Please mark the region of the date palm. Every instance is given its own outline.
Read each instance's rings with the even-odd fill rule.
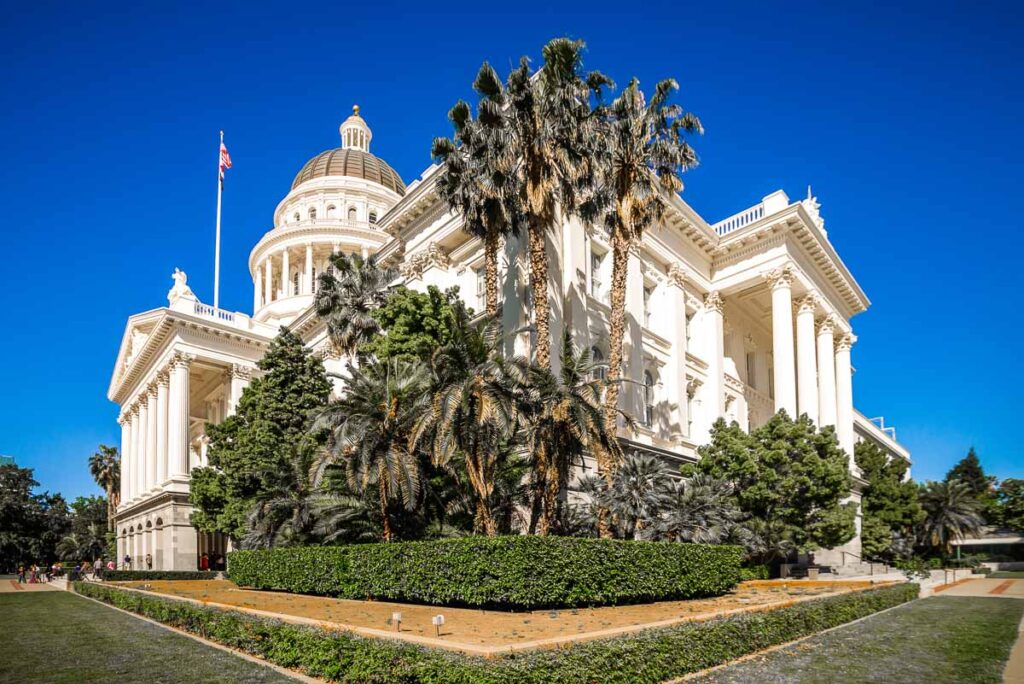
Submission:
[[[355,357],[361,344],[380,331],[380,326],[371,313],[383,304],[397,275],[396,269],[381,266],[373,256],[365,258],[356,254],[335,253],[329,258],[333,269],[320,274],[317,293],[314,302],[316,312],[325,322],[330,339],[337,350],[351,358]]]
[[[638,244],[644,232],[662,218],[666,208],[668,196],[682,189],[681,173],[697,165],[697,156],[686,140],[686,135],[703,133],[702,125],[696,116],[669,102],[670,94],[679,87],[675,80],[667,79],[657,83],[649,102],[634,78],[610,106],[601,109],[600,144],[596,147],[599,163],[599,179],[589,201],[583,204],[585,218],[602,222],[609,233],[612,250],[612,272],[610,296],[609,379],[615,381],[622,375],[626,288],[630,250]],[[619,397],[619,384],[612,381],[604,398],[607,421],[613,421]],[[614,463],[599,463],[599,470],[609,479]]]
[[[923,543],[942,550],[946,555],[950,553],[953,541],[978,532],[983,522],[976,497],[968,484],[960,480],[952,480],[948,482],[929,482],[921,486],[919,497],[925,516],[919,527],[919,537]]]
[[[382,519],[382,539],[390,542],[392,534],[388,513],[394,499],[399,497],[407,510],[413,510],[420,494],[420,464],[417,452],[410,448],[409,441],[417,420],[430,406],[428,371],[421,362],[394,359],[386,361],[371,360],[357,368],[349,365],[346,391],[343,397],[326,408],[314,422],[314,429],[327,428],[331,433],[331,442],[314,464],[314,485],[319,485],[327,466],[336,463],[344,464],[349,485],[355,491],[362,492],[376,486]]]
[[[488,138],[489,154],[494,154],[503,168],[510,168],[509,191],[505,197],[511,212],[522,212],[527,231],[533,322],[537,336],[535,360],[543,368],[549,368],[551,350],[547,239],[557,220],[576,214],[580,203],[580,186],[593,177],[595,166],[592,161],[592,129],[596,121],[591,103],[611,81],[599,72],[584,73],[582,69],[583,42],[559,37],[546,44],[542,51],[543,65],[534,71],[525,56],[503,84],[491,65],[484,63],[473,85],[481,99],[480,117],[494,117],[497,134]]]
[[[594,371],[600,365],[593,362],[589,350],[577,351],[568,331],[563,337],[561,353],[561,371],[557,374],[537,363],[530,366],[528,379],[521,391],[520,406],[525,424],[524,441],[534,461],[534,507],[537,533],[543,536],[559,529],[561,511],[561,500],[567,488],[569,471],[572,465],[581,463],[584,455],[610,452],[616,457],[621,456],[621,447],[614,433],[614,428],[606,422],[601,400],[607,381],[597,377]],[[632,419],[623,413],[624,420],[631,424]]]
[[[435,138],[432,148],[432,156],[444,165],[437,184],[439,195],[450,210],[463,216],[465,232],[480,239],[484,244],[485,286],[485,311],[489,318],[498,319],[498,251],[503,238],[519,234],[522,221],[516,194],[517,180],[514,173],[515,162],[506,147],[509,143],[500,109],[492,101],[482,100],[478,106],[478,117],[474,120],[469,104],[461,100],[448,113],[455,132],[452,138]],[[488,80],[496,78],[486,65],[480,72]]]
[[[432,407],[419,418],[411,438],[411,446],[422,445],[427,448],[435,465],[449,469],[453,459],[460,458],[475,499],[475,526],[489,536],[498,534],[495,489],[504,460],[513,453],[508,447],[518,431],[520,420],[514,393],[525,377],[526,361],[521,359],[507,360],[501,352],[502,340],[499,323],[489,319],[474,326],[470,324],[465,309],[458,308],[451,314],[459,319],[452,327],[453,338],[434,353],[431,364],[434,378]]]
[[[90,473],[99,487],[105,491],[107,500],[107,530],[113,532],[116,509],[120,502],[120,458],[118,448],[101,444],[89,460]]]

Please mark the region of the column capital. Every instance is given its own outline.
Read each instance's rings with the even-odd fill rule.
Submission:
[[[668,273],[669,283],[680,288],[684,288],[688,273],[688,271],[678,263],[673,263],[670,267]]]
[[[818,297],[813,293],[805,296],[796,302],[797,312],[799,314],[803,313],[804,314],[809,313],[814,314],[816,310],[818,302]]]
[[[196,355],[182,352],[175,352],[169,364],[172,370],[180,367],[189,368],[192,362],[196,359]]]
[[[159,371],[156,375],[154,383],[157,386],[158,390],[160,386],[167,386],[169,383],[169,372],[166,368]]]
[[[140,409],[148,406],[149,396],[148,388],[144,388],[144,389],[138,396],[136,401]]]
[[[689,398],[693,398],[698,390],[704,382],[700,378],[692,377],[688,379],[686,386],[686,392]]]
[[[834,334],[838,327],[838,320],[831,314],[822,318],[817,324],[817,328],[816,332],[818,336],[827,334],[830,335]]]
[[[777,268],[770,270],[763,274],[763,278],[767,281],[773,290],[785,287],[791,287],[795,279],[795,274],[793,269],[788,263]]]
[[[707,294],[704,299],[704,306],[707,311],[715,312],[721,314],[723,311],[724,302],[718,290],[714,290]]]
[[[253,368],[239,364],[233,364],[225,371],[229,378],[236,378],[247,381],[251,380]]]
[[[852,333],[843,333],[838,339],[836,343],[836,351],[849,351],[857,340],[857,336]]]

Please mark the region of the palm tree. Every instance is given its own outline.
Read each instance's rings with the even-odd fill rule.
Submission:
[[[314,429],[326,428],[331,431],[331,443],[314,464],[314,485],[319,485],[327,466],[336,463],[344,463],[349,484],[353,490],[362,492],[376,485],[382,519],[382,539],[390,542],[392,533],[388,515],[391,502],[396,496],[401,498],[407,510],[413,510],[420,494],[420,464],[417,453],[410,448],[409,437],[413,432],[417,419],[430,408],[428,372],[421,362],[393,359],[386,361],[371,360],[357,369],[349,364],[346,394],[326,408],[314,422]]]
[[[610,529],[614,529],[617,537],[628,539],[636,539],[651,529],[668,503],[666,487],[670,477],[668,469],[662,460],[646,454],[633,453],[624,457],[621,465],[615,472],[610,484],[600,477],[590,477],[584,485],[585,490],[592,496],[599,525],[602,513],[607,512],[611,517]]]
[[[420,417],[410,440],[411,448],[426,443],[435,465],[448,468],[453,458],[459,456],[463,460],[464,470],[475,497],[475,527],[494,537],[498,532],[498,521],[495,515],[495,488],[503,458],[511,454],[508,444],[516,435],[520,420],[515,399],[516,388],[525,378],[526,361],[522,359],[506,360],[501,351],[502,341],[499,323],[490,319],[472,326],[465,309],[453,310],[452,339],[434,353],[432,363],[435,387],[431,409]]]
[[[983,521],[979,511],[979,505],[969,485],[961,480],[952,480],[948,482],[928,482],[920,487],[920,501],[925,517],[919,528],[919,537],[923,543],[942,550],[947,556],[950,552],[953,541],[978,532]]]
[[[665,484],[664,508],[654,526],[655,535],[659,538],[681,542],[716,544],[724,542],[743,517],[733,498],[733,487],[727,482],[703,473],[696,473],[690,477]]]
[[[100,444],[97,451],[89,459],[90,472],[98,486],[105,490],[107,501],[107,531],[114,531],[114,522],[116,509],[120,502],[120,458],[118,448]]]
[[[614,433],[614,428],[606,422],[601,400],[607,381],[596,377],[594,371],[600,364],[593,363],[589,350],[578,351],[572,341],[570,334],[567,330],[563,338],[561,356],[561,372],[557,375],[538,363],[530,366],[527,381],[520,389],[519,401],[525,424],[524,441],[534,461],[534,517],[537,534],[546,535],[560,523],[560,500],[567,487],[570,467],[581,462],[584,455],[607,451],[619,456],[621,447]],[[623,413],[628,424],[633,420]]]
[[[679,88],[675,80],[667,79],[656,84],[653,96],[648,103],[634,78],[609,107],[601,109],[601,144],[597,146],[600,178],[590,201],[583,203],[585,219],[601,219],[609,233],[612,250],[612,272],[610,296],[609,379],[615,382],[622,374],[626,289],[630,249],[639,243],[644,231],[661,219],[667,205],[667,196],[682,189],[681,173],[697,165],[697,157],[683,135],[704,132],[697,117],[668,102],[671,92]],[[612,382],[604,398],[607,421],[613,421],[618,401],[618,384]],[[599,463],[599,468],[608,479],[615,463]]]
[[[540,367],[549,369],[551,348],[548,276],[547,237],[560,216],[567,217],[579,211],[580,186],[594,177],[592,128],[596,122],[590,100],[612,82],[600,72],[582,73],[583,42],[558,37],[544,46],[542,68],[534,72],[527,57],[521,58],[519,66],[511,72],[504,86],[492,67],[486,63],[481,67],[473,86],[481,98],[480,116],[494,119],[495,136],[486,136],[486,143],[501,168],[509,170],[507,201],[510,214],[521,212],[527,229],[533,321],[537,337],[535,358]]]
[[[460,213],[464,219],[463,231],[483,241],[485,258],[485,312],[492,319],[498,318],[498,252],[502,238],[519,234],[522,219],[518,210],[513,158],[505,148],[508,143],[500,113],[493,101],[485,100],[480,101],[478,118],[474,120],[468,104],[461,100],[448,112],[454,128],[453,138],[435,138],[431,155],[445,166],[437,183],[438,193],[450,211]],[[480,74],[489,79],[498,77],[485,65]],[[484,88],[478,75],[476,88]]]
[[[374,256],[364,258],[356,254],[335,253],[329,258],[335,272],[329,270],[319,275],[319,284],[314,303],[316,312],[325,322],[329,336],[336,349],[351,358],[355,356],[360,345],[380,331],[380,326],[371,313],[383,304],[397,275],[395,268],[379,266]]]

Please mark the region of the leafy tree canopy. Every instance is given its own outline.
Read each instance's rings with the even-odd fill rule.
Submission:
[[[734,483],[737,504],[755,522],[753,526],[772,530],[772,549],[766,549],[765,556],[773,556],[788,548],[804,551],[838,546],[850,540],[855,534],[855,505],[840,502],[850,492],[852,481],[848,471],[847,457],[839,447],[834,430],[830,427],[817,431],[811,421],[804,416],[794,421],[781,411],[764,425],[747,434],[734,421],[730,426],[720,419],[714,424],[710,443],[699,448],[700,461],[688,468]]]
[[[360,353],[374,356],[383,361],[397,358],[406,361],[419,360],[429,362],[433,351],[451,342],[459,319],[456,314],[461,311],[472,314],[459,297],[457,286],[443,291],[434,286],[429,286],[426,293],[402,287],[397,288],[389,293],[383,305],[373,311],[371,315],[379,324],[382,332],[375,335],[361,347]]]
[[[996,477],[986,475],[975,450],[972,445],[965,457],[950,469],[945,477],[945,481],[960,480],[967,484],[973,494],[977,496],[989,492],[993,487]]]
[[[1018,531],[1024,531],[1024,480],[1020,479],[1009,478],[1002,481],[997,492],[1000,514],[1000,523],[1005,526]]]
[[[855,446],[855,459],[867,484],[862,499],[863,526],[862,531],[862,548],[865,555],[875,558],[888,557],[895,533],[905,537],[910,536],[915,525],[921,522],[924,514],[918,501],[918,486],[911,480],[906,478],[908,464],[900,459],[890,459],[884,450],[872,442],[862,441]]]
[[[219,424],[208,426],[210,468],[197,468],[192,473],[190,499],[194,507],[193,524],[203,531],[220,531],[238,541],[246,533],[246,518],[261,493],[275,491],[290,480],[296,461],[304,468],[311,464],[315,452],[323,443],[324,435],[308,431],[313,415],[327,405],[331,386],[321,361],[306,348],[300,339],[286,328],[282,328],[258,366],[264,375],[255,379],[243,393],[235,414]]]
[[[0,570],[12,570],[22,563],[35,563],[44,565],[56,560],[56,547],[61,538],[70,530],[70,517],[67,503],[61,495],[48,493],[34,494],[33,490],[39,485],[34,479],[32,469],[22,468],[12,464],[0,466]]]

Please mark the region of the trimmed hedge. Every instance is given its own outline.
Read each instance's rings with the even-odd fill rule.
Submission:
[[[770,567],[766,565],[752,565],[739,568],[741,581],[758,580],[765,580],[770,579]]]
[[[87,583],[75,583],[75,591],[288,668],[328,680],[350,682],[457,684],[576,684],[580,682],[600,682],[612,684],[653,684],[711,667],[760,650],[834,627],[917,598],[919,586],[911,582],[810,600],[772,611],[748,613],[702,622],[694,622],[603,640],[582,642],[554,650],[541,650],[485,659],[408,644],[396,640],[367,638],[340,631],[329,631],[125,591],[118,588]]]
[[[228,555],[229,577],[240,586],[355,599],[375,599],[438,605],[527,609],[611,605],[721,595],[738,583],[743,552],[740,547],[562,537],[510,536],[493,538],[475,537],[418,542],[236,551]]]
[[[217,574],[212,571],[142,571],[115,570],[111,571],[103,571],[102,579],[109,581],[167,580],[206,580],[213,579]]]

